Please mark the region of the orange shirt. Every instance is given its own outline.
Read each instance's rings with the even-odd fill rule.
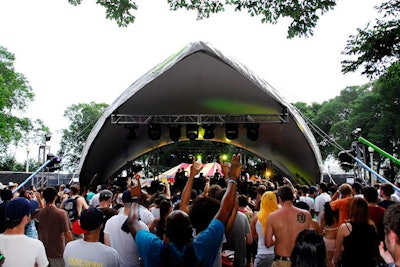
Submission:
[[[330,202],[330,207],[331,205],[332,210],[339,210],[339,217],[338,226],[345,222],[349,219],[349,203],[351,199],[351,196],[344,198],[335,200]]]

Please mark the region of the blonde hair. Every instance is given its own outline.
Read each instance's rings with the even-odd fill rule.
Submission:
[[[266,222],[268,217],[270,213],[279,209],[279,207],[277,201],[276,195],[275,193],[271,191],[267,191],[262,195],[261,199],[260,210],[257,214],[258,219],[262,225],[263,227],[263,232],[265,236],[266,228]]]

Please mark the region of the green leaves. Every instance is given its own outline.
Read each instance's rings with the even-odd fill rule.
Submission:
[[[32,89],[26,79],[22,74],[15,71],[13,63],[14,65],[15,56],[5,48],[0,46],[0,147],[1,151],[6,151],[8,146],[12,144],[17,145],[21,140],[28,141],[27,137],[33,126],[31,120],[21,115],[26,108],[28,103],[33,100],[34,96]]]
[[[342,73],[354,72],[361,67],[363,68],[362,73],[371,79],[380,77],[385,73],[387,68],[394,63],[399,61],[400,51],[400,21],[399,17],[400,13],[400,0],[391,0],[376,7],[383,15],[383,19],[376,19],[375,24],[369,24],[363,29],[357,29],[357,34],[351,36],[350,35],[343,53],[349,58],[342,61]]]
[[[126,27],[130,24],[134,22],[135,18],[135,17],[131,12],[135,10],[137,10],[137,6],[135,2],[128,0],[97,0],[96,3],[106,8],[106,18],[109,19],[114,20],[116,21],[118,26],[121,27]]]
[[[64,170],[73,171],[77,169],[84,144],[93,127],[108,105],[104,103],[96,103],[92,102],[90,103],[81,103],[72,105],[67,108],[64,113],[64,117],[68,119],[70,122],[68,129],[63,129],[60,146],[60,150],[57,154],[63,158],[63,163],[62,163]]]
[[[400,113],[400,64],[393,64],[381,78],[373,82],[360,86],[347,87],[341,91],[340,95],[319,105],[314,103],[310,107],[303,103],[295,103],[295,105],[306,118],[310,126],[319,145],[323,159],[330,155],[336,157],[341,148],[349,149],[354,140],[351,136],[351,132],[357,128],[361,128],[362,136],[390,154],[395,155],[399,155],[400,151],[400,121],[398,117]],[[396,167],[392,165],[390,173],[393,179],[396,172]],[[385,159],[381,157],[375,157],[376,161],[380,162]]]
[[[225,7],[229,6],[233,6],[235,10],[240,12],[246,9],[250,16],[259,16],[262,23],[267,23],[276,24],[279,19],[290,18],[290,23],[288,30],[288,38],[299,37],[308,37],[313,35],[313,29],[319,19],[319,16],[332,9],[336,4],[336,0],[239,0],[225,0],[225,2],[218,0],[167,0],[171,10],[174,11],[181,9],[192,10],[197,11],[197,19],[209,18],[210,14],[225,11]],[[138,9],[135,2],[130,0],[97,0],[96,3],[106,8],[106,19],[115,20],[120,27],[126,27],[135,21],[135,17],[132,12]],[[81,4],[82,0],[67,0],[74,6]]]

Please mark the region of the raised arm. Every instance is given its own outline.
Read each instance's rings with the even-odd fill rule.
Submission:
[[[170,184],[167,180],[166,185],[166,190],[165,195],[166,193],[166,198],[167,200],[171,200],[171,195]]]
[[[203,193],[204,196],[207,197],[209,193],[210,183],[210,179],[211,178],[207,177],[205,179],[205,185]]]
[[[198,162],[196,162],[194,158],[190,170],[190,174],[182,193],[181,198],[181,202],[179,206],[180,209],[188,214],[189,212],[189,203],[191,198],[191,194],[193,186],[194,180],[195,175],[196,175],[200,172],[202,168],[202,164]]]
[[[234,212],[231,211],[234,209],[235,201],[237,194],[236,189],[237,185],[237,181],[239,177],[241,169],[242,164],[240,162],[240,154],[234,154],[230,165],[227,163],[221,164],[222,172],[225,174],[229,175],[224,177],[227,179],[227,189],[221,202],[220,208],[215,217],[217,219],[221,221],[226,227],[228,223],[230,217]],[[230,170],[227,172],[228,168]]]
[[[128,226],[131,233],[134,239],[136,237],[136,233],[140,231],[141,230],[148,230],[147,226],[143,223],[139,222],[139,203],[135,202],[132,202],[130,209],[130,212],[127,221]]]
[[[235,199],[234,197],[234,208],[231,213],[229,217],[228,221],[225,227],[225,233],[226,237],[231,231],[237,215],[239,205],[238,198],[237,196]]]

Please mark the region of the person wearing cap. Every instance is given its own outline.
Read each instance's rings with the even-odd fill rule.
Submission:
[[[44,245],[40,240],[31,238],[24,235],[24,230],[25,226],[31,219],[31,213],[35,211],[38,207],[38,202],[21,197],[18,197],[8,202],[5,207],[6,227],[6,231],[2,234],[0,234],[0,252],[5,258],[2,267],[29,266],[37,266],[39,267],[48,266],[49,263],[47,259]]]
[[[235,219],[236,212],[232,213],[235,207],[236,193],[236,188],[240,173],[241,166],[240,161],[240,154],[232,156],[231,167],[227,162],[222,166],[224,173],[228,174],[227,189],[222,200],[220,207],[217,213],[206,229],[199,233],[199,234],[193,241],[193,228],[188,213],[182,210],[175,210],[168,215],[166,222],[166,236],[169,240],[169,258],[176,263],[171,266],[178,266],[182,263],[186,266],[196,266],[187,264],[185,255],[194,255],[190,260],[195,259],[197,264],[204,266],[214,266],[214,261],[221,257],[220,252],[222,242],[225,231],[229,221]],[[163,248],[166,244],[157,236],[149,232],[146,227],[139,220],[139,211],[137,203],[132,203],[128,220],[129,229],[135,239],[142,262],[144,267],[158,266],[168,260],[161,255],[165,255]],[[185,187],[192,188],[194,178],[201,170],[201,163],[193,162],[190,171],[190,176]],[[187,197],[191,190],[185,190],[182,199]],[[188,253],[189,249],[193,251]]]
[[[44,208],[39,210],[33,214],[33,217],[39,220],[39,225],[38,229],[39,235],[39,239],[43,242],[49,262],[51,267],[63,267],[64,265],[63,255],[66,243],[72,241],[71,225],[68,217],[65,211],[57,207],[55,204],[57,197],[57,190],[53,187],[49,187],[43,190],[43,197],[46,203]]]
[[[119,267],[119,256],[116,250],[99,242],[100,232],[102,227],[104,214],[100,209],[92,207],[82,211],[79,219],[74,222],[72,226],[72,231],[76,234],[83,234],[85,238],[72,241],[67,244],[63,255],[65,267],[86,266],[108,266]]]
[[[120,267],[140,267],[139,256],[135,240],[133,239],[131,234],[120,229],[128,217],[132,200],[131,194],[129,190],[125,190],[122,195],[123,209],[124,210],[117,215],[109,219],[105,225],[104,232],[104,244],[113,247],[118,253],[120,257]],[[142,219],[143,212],[139,211],[139,215]]]
[[[106,189],[105,189],[101,191],[99,195],[99,199],[100,203],[98,208],[103,212],[104,216],[103,222],[103,226],[100,232],[100,242],[104,244],[104,225],[105,227],[107,221],[112,217],[118,214],[118,211],[115,209],[110,207],[113,199],[113,194],[110,190]]]

